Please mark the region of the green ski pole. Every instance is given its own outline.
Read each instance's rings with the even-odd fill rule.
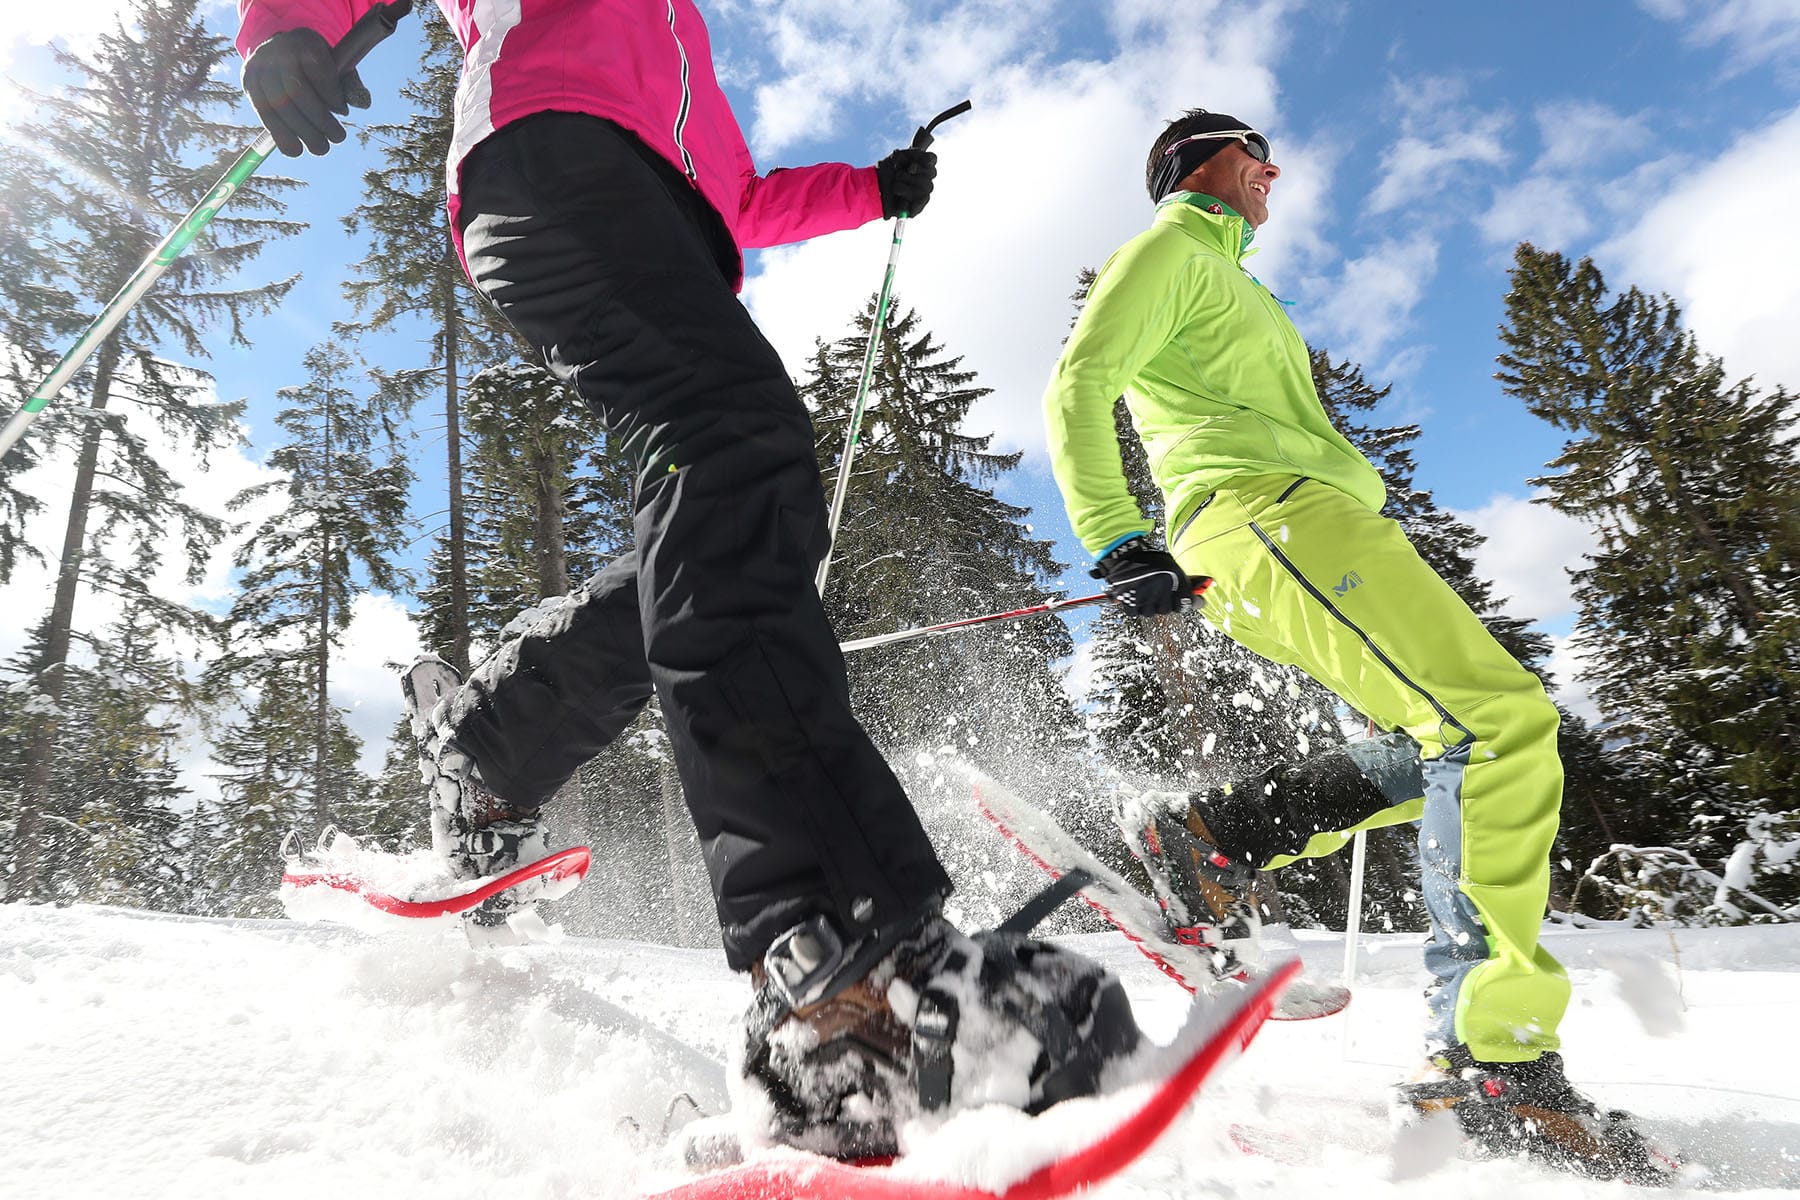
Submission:
[[[902,212],[896,220],[891,247],[874,322],[872,326],[830,509],[827,548],[816,574],[816,589],[823,595],[828,577],[832,551],[841,518],[873,371],[875,358],[889,303],[900,249],[909,214]],[[934,130],[940,124],[971,109],[971,101],[966,100],[941,113],[915,132],[911,145],[913,149],[928,149],[934,140]]]
[[[0,429],[0,461],[11,450],[34,419],[67,384],[97,348],[115,330],[135,304],[190,245],[275,148],[274,138],[266,131],[236,159],[223,176],[141,264],[17,412]],[[411,11],[413,0],[398,0],[373,8],[352,27],[332,52],[340,71],[355,66],[374,47],[394,32],[400,19]]]

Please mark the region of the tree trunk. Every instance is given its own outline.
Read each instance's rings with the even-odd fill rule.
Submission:
[[[332,580],[331,528],[329,521],[323,522],[316,613],[316,627],[314,719],[315,730],[314,799],[315,829],[323,830],[330,821],[331,800],[328,781],[330,728],[329,715],[330,592]],[[323,446],[321,469],[321,485],[326,496],[332,495],[333,413],[334,392],[328,378],[324,405]]]
[[[83,434],[43,653],[35,670],[38,686],[49,702],[49,712],[34,718],[28,739],[27,783],[16,825],[16,860],[14,878],[7,895],[13,900],[43,896],[42,815],[49,809],[52,768],[60,726],[60,709],[65,693],[67,664],[72,641],[73,619],[103,432],[100,421],[94,420]],[[96,414],[107,408],[111,385],[122,356],[122,344],[117,333],[101,343],[89,409]]]
[[[448,564],[452,638],[447,657],[451,664],[466,677],[470,670],[470,618],[459,406],[458,349],[460,326],[455,301],[455,285],[447,285],[444,298],[445,412],[449,530]]]
[[[554,451],[540,443],[534,466],[536,533],[536,558],[540,600],[567,594],[570,589],[565,538],[567,507],[562,485],[562,475]]]

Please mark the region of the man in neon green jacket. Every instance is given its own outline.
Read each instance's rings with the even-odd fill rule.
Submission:
[[[1172,611],[1191,600],[1191,577],[1212,576],[1205,615],[1228,636],[1272,661],[1297,665],[1391,733],[1361,749],[1357,786],[1275,786],[1279,776],[1183,802],[1193,807],[1133,842],[1171,860],[1149,866],[1191,873],[1221,853],[1242,867],[1264,868],[1337,850],[1353,830],[1420,819],[1424,894],[1432,923],[1429,1045],[1440,1076],[1408,1093],[1420,1106],[1455,1107],[1467,1128],[1498,1094],[1592,1121],[1596,1110],[1569,1089],[1555,1051],[1570,988],[1564,969],[1538,944],[1563,783],[1556,742],[1558,715],[1539,682],[1496,642],[1459,596],[1420,558],[1397,523],[1379,515],[1386,493],[1379,472],[1331,425],[1313,386],[1308,349],[1279,301],[1241,266],[1280,175],[1263,136],[1231,116],[1196,110],[1171,123],[1152,148],[1145,179],[1158,209],[1151,227],[1121,247],[1098,274],[1044,396],[1050,451],[1072,524],[1116,600],[1138,615]],[[1127,485],[1111,412],[1123,393],[1167,504],[1169,547],[1158,546]],[[1636,1139],[1623,1132],[1609,1151],[1622,1174],[1645,1160]]]

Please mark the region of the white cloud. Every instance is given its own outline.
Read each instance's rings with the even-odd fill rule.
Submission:
[[[1378,361],[1386,349],[1411,327],[1411,314],[1425,294],[1437,271],[1439,244],[1435,236],[1417,232],[1409,237],[1384,240],[1360,257],[1346,261],[1332,278],[1311,280],[1307,292],[1313,299],[1307,314],[1317,325],[1309,324],[1304,331],[1312,342],[1331,346],[1335,356],[1369,365],[1376,378],[1392,378],[1401,362],[1383,364]],[[1404,361],[1416,369],[1420,360],[1415,353]]]
[[[1723,66],[1728,75],[1737,74],[1752,66],[1800,54],[1800,8],[1791,0],[1640,0],[1641,6],[1655,17],[1687,25],[1685,40],[1694,45],[1726,45],[1733,55]]]
[[[1556,686],[1554,699],[1571,712],[1583,718],[1591,725],[1598,725],[1602,718],[1588,684],[1579,677],[1586,662],[1572,635],[1551,635],[1552,651],[1547,665]]]
[[[404,708],[395,666],[403,667],[421,652],[420,637],[404,606],[392,596],[363,593],[352,601],[351,621],[339,648],[332,654],[332,699],[348,711],[347,722],[364,743],[360,764],[365,772],[374,773],[380,768],[389,737]]]
[[[760,38],[774,57],[777,77],[756,89],[752,142],[759,152],[774,153],[798,141],[828,134],[840,104],[848,100],[899,99],[915,105],[919,96],[957,97],[977,86],[994,62],[1017,62],[1055,16],[1054,0],[957,0],[928,4],[905,0],[794,0],[777,5],[759,5],[751,15]]]
[[[1594,163],[1637,152],[1651,141],[1647,114],[1622,115],[1604,105],[1590,101],[1559,101],[1540,105],[1534,113],[1543,148],[1534,168],[1534,173],[1545,174],[1557,170],[1591,168]]]
[[[1442,75],[1392,80],[1389,93],[1401,112],[1401,135],[1381,156],[1381,180],[1367,201],[1366,210],[1375,216],[1398,209],[1417,211],[1423,203],[1459,183],[1470,174],[1466,167],[1499,167],[1510,158],[1502,139],[1511,122],[1506,112],[1490,112],[1463,105],[1466,89],[1463,81]]]
[[[1078,706],[1086,703],[1094,682],[1095,673],[1097,669],[1095,639],[1091,636],[1083,636],[1075,644],[1074,652],[1063,666],[1061,685],[1065,694]]]
[[[937,145],[940,174],[930,208],[907,228],[895,286],[902,304],[916,308],[952,354],[962,354],[994,393],[970,418],[969,429],[996,432],[999,447],[1042,452],[1041,393],[1074,312],[1068,300],[1081,267],[1099,267],[1113,250],[1147,225],[1151,211],[1141,183],[1146,149],[1166,120],[1194,104],[1229,111],[1280,133],[1272,65],[1282,48],[1282,3],[1251,7],[1196,4],[1174,11],[1142,4],[1119,5],[1113,12],[1122,41],[1115,58],[1050,64],[1016,62],[970,82],[974,111],[942,127]],[[791,370],[800,370],[816,336],[842,337],[859,307],[880,286],[892,227],[880,225],[760,254],[744,298]],[[1285,189],[1279,236],[1254,264],[1279,292],[1282,269],[1320,244],[1310,227],[1323,203],[1318,185]]]
[[[1508,249],[1524,240],[1551,250],[1570,247],[1591,236],[1602,222],[1611,229],[1621,216],[1640,212],[1644,195],[1655,193],[1675,167],[1675,160],[1669,156],[1640,163],[1623,175],[1608,175],[1607,165],[1640,152],[1652,140],[1645,114],[1622,115],[1602,105],[1581,101],[1563,101],[1540,105],[1535,112],[1542,150],[1524,178],[1499,185],[1488,210],[1474,219],[1478,231],[1486,241]]]
[[[1800,193],[1800,108],[1741,137],[1713,162],[1690,162],[1688,170],[1662,190],[1632,226],[1599,248],[1596,254],[1614,288],[1632,286],[1671,293],[1682,305],[1687,326],[1695,332],[1704,351],[1721,356],[1733,378],[1754,373],[1764,386],[1800,384],[1800,272],[1800,222],[1793,221],[1793,196]]]
[[[1593,232],[1594,224],[1588,201],[1591,190],[1573,178],[1536,175],[1500,188],[1490,209],[1475,219],[1476,228],[1484,239],[1509,250],[1519,242],[1528,241],[1543,248],[1556,249],[1576,244]]]
[[[1487,540],[1473,553],[1478,574],[1494,582],[1496,598],[1503,598],[1507,614],[1548,624],[1566,624],[1577,610],[1567,572],[1583,565],[1583,557],[1598,545],[1589,527],[1542,504],[1514,495],[1500,494],[1478,509],[1458,512],[1456,516],[1474,526]]]

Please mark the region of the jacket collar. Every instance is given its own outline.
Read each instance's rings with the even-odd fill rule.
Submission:
[[[1216,248],[1234,261],[1241,262],[1255,236],[1254,227],[1230,206],[1212,196],[1201,193],[1177,191],[1164,198],[1157,206],[1156,221],[1179,223],[1185,230]]]

